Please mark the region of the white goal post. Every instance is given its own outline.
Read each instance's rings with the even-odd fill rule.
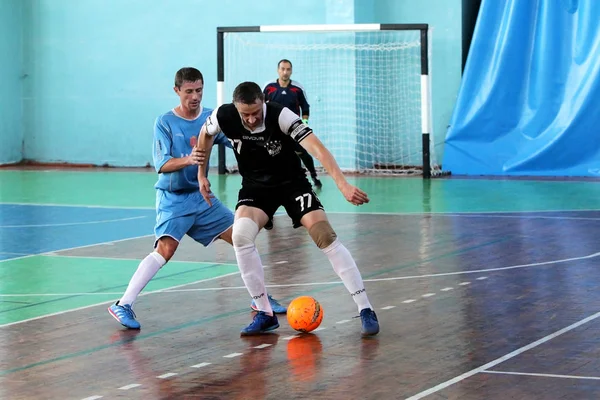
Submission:
[[[230,101],[234,86],[244,81],[254,81],[262,87],[269,81],[276,79],[277,62],[282,59],[289,59],[293,66],[292,81],[300,82],[305,89],[310,107],[310,126],[333,154],[344,172],[376,174],[422,174],[424,179],[442,175],[441,167],[432,149],[430,79],[429,72],[429,29],[427,24],[345,24],[341,25],[279,25],[228,27],[217,27],[217,106]],[[218,173],[222,174],[235,167],[233,156],[227,156],[228,149],[221,145],[218,152]]]

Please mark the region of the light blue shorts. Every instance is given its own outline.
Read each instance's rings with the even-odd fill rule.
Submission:
[[[157,195],[157,222],[155,228],[155,248],[159,239],[164,236],[168,236],[180,242],[185,234],[206,247],[234,224],[234,214],[217,199],[213,199],[211,208],[206,204],[198,191],[184,194],[175,194],[168,192],[162,192]]]

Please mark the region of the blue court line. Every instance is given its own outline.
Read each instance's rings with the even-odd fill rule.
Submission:
[[[0,231],[3,235],[3,240],[0,244],[0,260],[8,260],[29,255],[34,255],[146,236],[152,234],[156,217],[155,210],[139,209],[101,208],[32,205],[0,204]]]

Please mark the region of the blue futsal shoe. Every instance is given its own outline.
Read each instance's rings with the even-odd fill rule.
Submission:
[[[367,308],[360,311],[360,316],[362,324],[362,335],[363,337],[376,335],[379,331],[379,325],[377,317],[375,313],[372,309]]]
[[[286,314],[287,312],[287,308],[281,304],[270,295],[268,295],[268,298],[272,309],[275,314]],[[254,300],[253,300],[251,304],[251,309],[255,311],[259,311]]]
[[[254,317],[253,322],[241,331],[241,336],[246,336],[257,335],[271,331],[277,329],[279,326],[278,320],[275,315],[271,316],[260,310]]]
[[[135,314],[129,304],[119,305],[119,300],[115,304],[111,305],[108,309],[109,313],[120,323],[124,326],[130,329],[140,329],[140,325],[136,318]]]

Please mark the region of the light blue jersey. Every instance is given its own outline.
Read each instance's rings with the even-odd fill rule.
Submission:
[[[154,166],[159,175],[155,188],[172,192],[197,190],[199,186],[197,177],[198,167],[193,165],[174,172],[164,173],[159,172],[163,165],[172,158],[182,158],[190,155],[195,144],[201,128],[213,110],[208,108],[202,108],[198,116],[191,121],[178,115],[172,110],[160,116],[156,120],[154,130],[153,156]],[[230,147],[230,143],[224,135],[221,133],[215,136],[215,144],[224,144]]]
[[[191,154],[201,128],[213,109],[203,108],[197,118],[190,120],[181,117],[172,110],[160,116],[156,119],[154,131],[153,158],[155,168],[159,175],[155,188],[157,189],[156,200],[157,219],[155,229],[156,238],[167,236],[171,237],[179,242],[185,234],[206,246],[233,224],[233,215],[231,211],[215,198],[211,207],[205,202],[199,191],[199,185],[197,177],[198,166],[189,166],[174,172],[166,173],[158,172],[169,159],[186,157]],[[215,137],[215,144],[224,144],[230,147],[230,143],[224,135],[221,133]]]

